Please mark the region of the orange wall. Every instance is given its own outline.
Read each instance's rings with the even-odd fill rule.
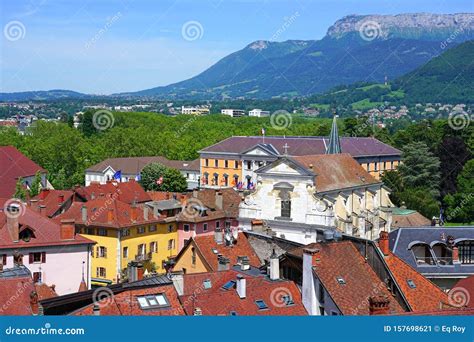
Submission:
[[[242,181],[242,162],[237,160],[237,168],[235,168],[235,160],[228,159],[228,168],[225,167],[225,161],[226,159],[215,159],[207,158],[208,162],[208,166],[206,166],[206,158],[201,158],[201,180],[204,180],[204,175],[206,172],[210,175],[208,176],[209,180],[208,185],[213,185],[212,181],[214,173],[217,173],[219,176],[219,186],[223,186],[225,184],[221,181],[224,179],[224,174],[228,174],[229,178],[229,186],[233,186],[233,177],[236,173],[239,177],[239,181]],[[217,160],[217,168],[215,165],[215,160]]]
[[[196,261],[193,265],[192,258],[192,252],[193,244],[191,243],[176,261],[174,268],[173,266],[173,271],[180,271],[184,269],[186,270],[186,273],[196,273],[209,272],[201,258],[196,247]]]

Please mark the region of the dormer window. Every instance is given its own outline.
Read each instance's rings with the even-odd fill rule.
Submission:
[[[35,238],[35,234],[34,234],[33,230],[28,227],[20,231],[19,235],[19,239],[25,242],[29,242],[32,238]]]

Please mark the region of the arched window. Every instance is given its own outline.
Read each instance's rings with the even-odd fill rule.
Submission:
[[[458,247],[459,253],[459,259],[462,264],[474,264],[474,240],[465,240],[460,242],[459,242],[455,245]]]
[[[432,247],[431,247],[436,258],[439,264],[443,265],[447,265],[452,264],[452,249],[448,248],[446,244],[443,242],[435,242],[437,243],[432,243]]]
[[[420,265],[435,265],[435,262],[433,257],[431,253],[431,249],[429,245],[423,242],[415,242],[410,245],[409,248],[412,252],[417,264]]]

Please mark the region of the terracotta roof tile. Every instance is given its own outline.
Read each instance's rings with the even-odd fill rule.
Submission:
[[[225,243],[219,245],[215,240],[214,235],[202,236],[195,236],[192,240],[206,261],[211,266],[212,271],[216,271],[218,267],[218,254],[220,254],[224,257],[229,258],[231,266],[237,264],[237,260],[239,256],[247,256],[249,259],[249,264],[258,268],[261,264],[259,259],[255,252],[248,241],[244,233],[239,233],[237,240],[232,246],[226,246]],[[213,248],[217,250],[217,254],[213,252]]]
[[[46,172],[43,168],[28,158],[13,146],[0,146],[0,197],[10,198],[14,194],[17,181],[20,177],[34,176],[38,172]]]
[[[24,228],[29,227],[33,232],[33,236],[28,242],[23,240],[14,243],[7,227],[7,218],[4,212],[4,207],[7,200],[0,198],[0,248],[18,248],[16,249],[27,248],[37,246],[65,245],[82,244],[93,244],[94,242],[77,234],[73,240],[63,240],[60,235],[61,229],[59,222],[48,218],[36,212],[24,204],[21,205],[21,214],[18,218],[20,227],[20,231]]]
[[[307,169],[311,169],[316,174],[315,181],[317,192],[325,192],[334,190],[380,183],[372,176],[354,159],[348,154],[342,154],[332,154],[310,155],[294,157],[292,158]]]
[[[429,311],[438,310],[448,305],[448,295],[437,286],[399,258],[394,254],[390,252],[388,256],[385,257],[385,260],[396,281],[403,293],[413,311]],[[408,283],[409,280],[413,282],[416,287],[414,288],[410,287]]]
[[[53,217],[67,202],[68,200],[72,199],[74,192],[70,190],[59,190],[45,189],[40,192],[40,194],[34,197],[29,201],[30,207],[34,210],[43,214],[49,217]],[[41,209],[40,206],[44,206],[44,209]]]
[[[126,182],[109,181],[105,184],[101,184],[97,182],[91,182],[89,186],[80,187],[75,189],[75,193],[80,197],[86,200],[86,201],[110,194],[117,198],[123,202],[130,204],[134,202],[139,203],[150,201],[150,198],[146,191],[142,188],[140,184],[134,180]]]
[[[187,290],[183,296],[180,296],[180,300],[185,310],[187,315],[193,315],[196,308],[201,309],[203,315],[231,315],[232,312],[238,315],[274,315],[289,316],[308,315],[302,303],[301,294],[294,282],[285,280],[277,281],[271,281],[265,277],[255,277],[244,275],[246,282],[246,298],[240,298],[234,286],[226,290],[221,286],[230,280],[236,280],[239,273],[233,270],[207,273],[196,275],[184,275],[184,284],[191,278],[209,278],[213,284],[212,289],[204,290],[190,291],[189,286],[184,285]],[[267,309],[259,309],[256,303],[257,300],[262,300],[267,305]],[[289,296],[294,303],[286,306],[283,296]]]

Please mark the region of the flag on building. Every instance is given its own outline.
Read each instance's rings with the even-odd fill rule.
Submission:
[[[121,172],[121,170],[119,170],[115,172],[113,176],[114,181],[115,180],[119,180],[120,182],[122,177]]]
[[[136,177],[135,175],[135,180],[138,181],[142,180],[141,179],[141,174],[139,173],[137,173]]]

